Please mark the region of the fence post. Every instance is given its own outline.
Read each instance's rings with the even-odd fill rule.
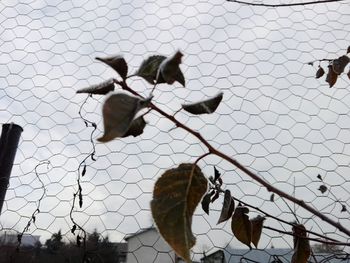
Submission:
[[[0,140],[0,214],[1,216],[2,207],[4,202],[7,189],[14,160],[21,133],[22,133],[23,129],[22,127],[13,123],[8,124],[2,124],[2,130]]]

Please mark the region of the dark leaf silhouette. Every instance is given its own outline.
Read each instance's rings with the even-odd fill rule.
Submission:
[[[160,65],[166,58],[165,56],[158,55],[154,55],[149,57],[145,60],[142,63],[136,74],[138,76],[143,78],[151,84],[155,84],[157,77],[158,70]],[[158,83],[165,83],[165,81],[163,80],[158,79]]]
[[[74,234],[75,234],[76,229],[76,225],[73,225],[72,230],[71,228],[71,233]]]
[[[159,67],[157,74],[159,80],[159,76],[168,84],[173,84],[176,80],[184,86],[185,86],[185,80],[183,75],[179,66],[181,63],[182,58],[183,54],[179,51],[177,51],[174,55],[162,61]]]
[[[270,199],[271,202],[275,202],[274,201],[275,194],[273,194],[275,193],[271,194]]]
[[[326,82],[329,83],[330,88],[333,87],[337,80],[338,76],[338,74],[334,72],[332,65],[329,65],[328,68],[328,73],[326,78]]]
[[[103,62],[108,65],[112,68],[125,80],[127,76],[128,70],[128,66],[123,56],[119,55],[114,55],[116,56],[111,56],[103,58],[97,57],[95,58],[98,60]]]
[[[221,175],[221,173],[217,170],[215,166],[214,167],[214,181],[217,181],[218,179]]]
[[[316,77],[317,79],[321,77],[325,74],[325,72],[323,68],[319,66],[319,67],[316,73]]]
[[[211,202],[214,203],[219,197],[219,191],[215,191],[215,193],[212,197]]]
[[[86,165],[83,166],[82,176],[84,176],[86,173]]]
[[[91,94],[104,95],[114,90],[115,88],[113,79],[109,79],[99,84],[89,86],[89,87],[78,90],[76,93],[86,93]],[[86,122],[86,126],[88,126],[87,124]]]
[[[350,68],[347,74],[347,75],[350,80]]]
[[[207,193],[203,198],[201,202],[201,205],[204,212],[209,215],[209,207],[211,199],[211,193]]]
[[[252,219],[251,218],[252,234],[252,242],[257,249],[258,245],[261,235],[263,227],[263,223],[265,219],[266,218],[259,215],[258,216]]]
[[[201,114],[213,113],[217,108],[222,100],[223,96],[223,94],[222,92],[220,93],[214,97],[207,100],[202,101],[194,103],[188,104],[183,104],[182,107],[185,111],[198,115]]]
[[[343,203],[342,207],[341,212],[346,212],[347,210],[347,208]]]
[[[153,199],[151,202],[151,209],[153,217],[160,233],[163,237],[174,250],[176,254],[180,256],[187,262],[191,262],[190,257],[190,250],[195,243],[195,238],[191,229],[193,213],[201,200],[207,189],[207,180],[197,165],[185,163],[187,164],[181,164],[176,168],[168,170],[158,179],[155,185],[153,193]]]
[[[311,253],[311,249],[310,246],[309,241],[307,238],[306,231],[305,227],[301,224],[296,224],[298,225],[293,226],[293,231],[294,239],[293,237],[294,243],[294,252],[292,258],[291,263],[307,263],[309,257]]]
[[[218,224],[219,224],[226,221],[231,217],[235,207],[234,201],[232,198],[230,190],[226,189],[228,190],[225,190],[223,206],[221,212],[219,219],[217,223]]]
[[[345,67],[346,67],[349,62],[350,59],[345,54],[337,59],[333,60],[332,66],[335,73],[339,75],[344,72]]]
[[[247,207],[239,206],[235,209],[235,211],[232,217],[231,226],[232,231],[235,237],[241,242],[246,245],[251,249],[251,244],[250,246],[252,235],[252,229],[251,222],[247,214],[248,214],[249,210]]]
[[[350,52],[350,46],[348,46],[347,50],[347,54],[349,54]]]
[[[97,141],[103,142],[107,142],[115,138],[125,136],[128,131],[137,112],[143,108],[148,106],[152,98],[143,99],[123,93],[114,93],[105,100],[103,107],[104,135]]]
[[[323,180],[320,174],[318,174],[317,177],[321,182]]]
[[[319,185],[321,186],[317,189],[323,194],[328,190],[327,187],[328,186],[323,185]]]
[[[147,123],[146,122],[143,116],[141,116],[133,120],[127,132],[121,137],[125,137],[132,136],[136,137],[142,134],[145,127]]]

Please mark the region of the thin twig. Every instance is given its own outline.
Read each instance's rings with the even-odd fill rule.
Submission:
[[[301,2],[285,4],[270,4],[260,3],[250,2],[238,0],[226,0],[229,2],[233,2],[241,4],[253,6],[270,7],[275,7],[273,8],[280,7],[285,7],[298,6],[311,5],[316,4],[320,4],[334,2],[340,2],[345,0],[327,0],[317,1]]]

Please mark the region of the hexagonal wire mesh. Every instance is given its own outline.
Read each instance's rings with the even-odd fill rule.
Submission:
[[[224,93],[223,101],[215,113],[199,117],[179,112],[177,118],[202,134],[214,146],[236,159],[270,183],[303,200],[334,220],[349,226],[349,211],[341,212],[342,205],[349,206],[350,200],[349,162],[350,148],[349,112],[350,94],[347,88],[349,81],[340,77],[334,89],[329,89],[326,82],[314,79],[317,63],[312,68],[307,62],[325,58],[335,58],[345,53],[350,39],[349,26],[350,8],[347,2],[280,8],[255,7],[217,0],[211,1],[128,1],[86,0],[80,1],[44,0],[6,1],[0,3],[1,50],[0,57],[0,123],[14,122],[24,127],[1,218],[1,232],[12,230],[22,232],[35,210],[40,206],[40,211],[26,233],[40,235],[42,243],[60,228],[67,241],[75,238],[70,232],[72,224],[69,216],[81,163],[87,164],[86,175],[81,178],[83,193],[83,207],[74,206],[73,218],[89,232],[96,228],[99,233],[113,241],[121,241],[125,236],[151,226],[150,203],[154,182],[165,170],[182,162],[191,162],[206,151],[205,146],[183,130],[175,129],[170,122],[153,112],[146,116],[148,124],[141,137],[130,137],[105,144],[95,143],[102,131],[101,106],[104,99],[100,96],[87,97],[76,93],[76,90],[115,76],[115,72],[93,58],[122,52],[129,64],[130,72],[135,72],[144,58],[151,54],[170,54],[179,48],[185,55],[182,67],[186,80],[186,88],[161,84],[156,88],[154,101],[169,114],[179,109],[181,103],[196,101],[213,95],[220,91]],[[219,158],[209,156],[198,163],[206,175],[212,175],[214,164],[222,173],[225,186],[235,197],[287,221],[295,220],[294,213],[307,228],[344,242],[349,242],[349,238],[313,215],[277,197],[271,202],[269,192],[237,169]],[[201,258],[203,250],[222,249],[230,256],[231,247],[240,248],[240,243],[232,236],[229,223],[216,225],[220,210],[220,202],[211,206],[210,217],[198,209],[193,220],[193,230],[197,237],[197,244],[194,249],[194,259]],[[261,250],[272,246],[290,248],[293,242],[290,236],[265,229],[260,244]],[[152,87],[141,79],[135,78],[128,82],[132,88],[145,95],[149,94]],[[290,226],[268,219],[265,224],[290,232]],[[86,127],[78,112],[81,108],[82,117],[97,124],[97,131],[92,134],[93,126]],[[317,189],[324,183],[328,190],[323,194]],[[95,161],[86,157],[95,149]],[[323,183],[316,178],[319,173],[323,179]]]

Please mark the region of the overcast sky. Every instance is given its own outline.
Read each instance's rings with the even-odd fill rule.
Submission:
[[[77,113],[86,96],[74,93],[79,89],[117,76],[112,70],[94,60],[95,57],[122,53],[129,64],[129,73],[135,72],[144,58],[154,53],[168,55],[179,49],[184,53],[182,68],[186,78],[186,87],[161,85],[156,89],[154,101],[163,109],[170,113],[179,109],[181,103],[197,101],[214,95],[221,91],[225,94],[222,103],[214,114],[197,117],[181,112],[176,115],[179,119],[200,132],[213,144],[286,192],[313,204],[318,209],[332,218],[340,217],[345,226],[349,225],[349,212],[340,213],[341,205],[331,200],[338,199],[350,207],[350,183],[348,179],[350,155],[349,81],[345,75],[340,78],[333,89],[329,89],[324,77],[316,81],[314,77],[318,64],[311,67],[307,62],[324,58],[335,58],[344,54],[350,42],[350,8],[348,2],[287,8],[252,7],[218,0],[210,1],[108,1],[104,0],[68,1],[49,0],[13,1],[0,2],[0,123],[14,122],[24,128],[0,222],[2,229],[22,230],[34,210],[43,190],[33,168],[42,162],[50,161],[49,165],[40,165],[38,172],[46,190],[35,225],[31,226],[29,233],[42,236],[43,241],[61,228],[67,239],[74,239],[68,230],[73,226],[68,217],[76,184],[78,165],[93,150],[89,140],[92,127],[87,128]],[[182,130],[171,130],[173,125],[153,112],[146,116],[148,124],[142,137],[124,139],[96,145],[96,161],[87,160],[87,172],[82,181],[84,204],[73,216],[89,231],[95,228],[104,235],[108,235],[114,240],[120,240],[127,234],[135,232],[152,224],[149,207],[154,181],[168,168],[185,161],[194,161],[196,157],[205,152],[205,148]],[[219,158],[209,157],[198,163],[208,177],[213,173],[213,165],[223,172],[225,185],[237,197],[289,221],[295,220],[285,203],[277,197],[275,203],[269,202],[271,194]],[[209,217],[199,209],[194,219],[194,231],[199,237],[197,252],[212,246],[239,245],[230,232],[230,224],[216,226],[220,207],[220,200]],[[96,96],[88,99],[82,111],[85,118],[98,124],[98,130],[94,135],[94,140],[102,135],[101,108],[103,97]],[[309,229],[333,233],[334,229],[289,203]],[[288,246],[292,240],[267,230],[263,238],[262,246]],[[129,81],[131,86],[146,96],[152,88],[144,81],[136,78]],[[323,195],[317,190],[320,184],[316,177],[319,173],[331,190]],[[267,220],[266,225],[276,225],[274,221]]]

